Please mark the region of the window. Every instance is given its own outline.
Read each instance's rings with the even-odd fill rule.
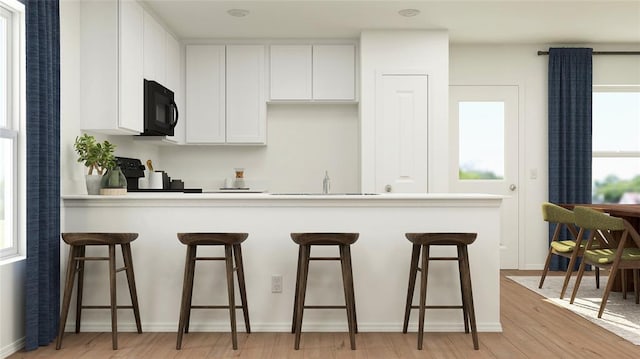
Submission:
[[[505,109],[504,102],[493,102],[489,101],[471,102],[459,102],[458,118],[459,124],[459,180],[476,180],[481,179],[492,180],[504,178],[504,127]]]
[[[592,199],[594,203],[635,203],[640,204],[640,86],[594,86],[592,105],[592,147],[593,151],[592,172]]]
[[[25,66],[24,43],[24,6],[16,0],[0,0],[0,164],[0,261],[23,253],[25,230],[25,188],[24,184],[25,164],[24,95],[25,91],[24,80]]]

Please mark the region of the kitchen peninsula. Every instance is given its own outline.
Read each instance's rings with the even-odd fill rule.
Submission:
[[[290,232],[358,232],[361,236],[352,249],[357,312],[360,331],[400,331],[402,324],[411,246],[404,236],[405,232],[478,232],[477,241],[469,247],[474,298],[479,331],[501,331],[499,290],[500,196],[475,194],[419,194],[333,195],[131,193],[124,196],[101,196],[71,195],[63,196],[63,232],[138,232],[140,237],[132,244],[134,265],[144,331],[174,331],[177,327],[186,248],[177,241],[176,232],[248,232],[250,237],[242,244],[251,324],[254,331],[285,331],[290,330],[297,255],[297,247],[290,238]],[[340,304],[344,302],[338,264],[317,262],[309,275],[308,304],[321,303]],[[223,264],[200,264],[197,270],[193,303],[201,305],[226,303],[226,288]],[[460,294],[455,263],[436,262],[431,264],[427,302],[433,304],[458,303]],[[84,302],[97,304],[108,302],[107,267],[99,263],[87,263],[96,266],[85,274]],[[344,313],[337,311],[309,311],[305,314],[304,331],[340,331],[346,328]],[[458,311],[427,311],[426,331],[463,331],[462,314]],[[228,311],[207,309],[193,316],[191,328],[195,331],[228,331]],[[109,311],[89,311],[83,315],[83,330],[110,331]],[[119,330],[134,330],[133,314],[121,310]],[[125,278],[118,278],[119,303],[129,303]],[[282,293],[272,293],[272,276],[282,276]],[[197,254],[220,253],[220,248],[204,248]],[[326,249],[326,255],[335,255],[334,248],[319,248],[315,255]],[[68,247],[64,246],[61,263],[65,263]],[[416,329],[416,312],[409,328]],[[446,251],[452,248],[434,248],[431,252]],[[69,324],[75,320],[70,314]]]

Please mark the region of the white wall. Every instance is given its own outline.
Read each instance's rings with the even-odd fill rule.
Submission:
[[[166,170],[170,177],[184,179],[186,187],[213,189],[220,187],[224,179],[233,177],[235,167],[245,167],[245,179],[249,187],[264,187],[271,192],[321,192],[325,169],[329,172],[332,192],[350,192],[359,191],[359,134],[357,105],[305,104],[294,105],[286,104],[269,104],[267,112],[267,146],[165,146],[161,148],[159,169]]]
[[[25,276],[25,259],[17,262],[0,265],[0,358],[7,356],[20,349],[24,346],[24,338],[25,332],[24,328],[25,314],[24,302],[25,298],[24,282]]]
[[[411,70],[426,70],[429,75],[428,159],[428,192],[447,192],[449,186],[448,179],[448,151],[441,150],[448,148],[448,75],[449,71],[448,42],[448,35],[446,31],[363,31],[361,35],[360,50],[361,68],[361,141],[362,191],[375,191],[375,85],[376,71]]]
[[[520,142],[520,167],[519,171],[520,185],[520,249],[524,262],[520,263],[520,269],[543,269],[547,248],[547,224],[541,220],[540,204],[548,199],[547,116],[547,70],[548,56],[537,56],[537,50],[546,50],[551,46],[547,44],[531,45],[451,45],[450,50],[450,85],[518,85],[520,93],[520,123],[522,127]],[[594,56],[593,61],[593,85],[630,84],[640,84],[640,56]],[[640,45],[582,44],[561,46],[590,47],[600,51],[640,51]],[[530,179],[529,172],[535,169],[538,174],[537,179]]]

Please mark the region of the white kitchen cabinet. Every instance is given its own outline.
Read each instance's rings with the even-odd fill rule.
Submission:
[[[140,134],[143,129],[143,23],[144,11],[136,1],[85,1],[81,2],[80,45],[81,50],[80,79],[81,100],[80,105],[82,130],[114,134]]]
[[[312,45],[270,45],[270,96],[271,100],[310,100],[312,97]]]
[[[157,22],[149,13],[144,12],[144,52],[144,79],[151,80],[158,82],[167,88],[166,81],[166,32],[160,23]]]
[[[339,45],[270,45],[270,100],[275,101],[286,100],[319,101],[355,101],[355,46],[351,44],[341,44]]]
[[[186,123],[186,133],[185,142],[193,144],[207,144],[226,143],[226,128],[225,124],[226,102],[225,80],[226,76],[225,67],[225,45],[187,45],[186,50],[186,111],[185,115]]]
[[[262,144],[266,143],[265,49],[263,45],[188,45],[186,51],[186,144]]]
[[[353,45],[314,45],[313,50],[313,98],[317,100],[355,100],[355,49]]]
[[[166,84],[165,86],[174,92],[174,100],[177,106],[179,114],[178,123],[174,130],[174,136],[168,136],[167,139],[172,142],[177,143],[184,143],[184,117],[184,92],[182,79],[181,52],[180,44],[177,39],[167,32],[165,37],[166,41],[166,70],[165,74],[166,78]]]
[[[227,45],[226,52],[226,143],[239,143],[262,144],[266,143],[266,105],[265,82],[265,48],[261,45]]]

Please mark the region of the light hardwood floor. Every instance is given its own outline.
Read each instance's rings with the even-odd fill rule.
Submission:
[[[424,350],[416,350],[416,333],[359,333],[356,338],[357,350],[351,352],[347,333],[303,333],[300,351],[293,350],[294,335],[287,333],[265,333],[239,334],[239,351],[231,350],[230,336],[226,333],[190,333],[185,335],[182,351],[175,350],[176,333],[119,333],[119,351],[111,350],[111,333],[66,333],[61,351],[55,351],[55,343],[31,352],[19,352],[8,358],[154,358],[379,358],[548,358],[640,358],[640,348],[566,310],[544,301],[542,297],[505,278],[506,275],[539,275],[540,271],[501,271],[501,313],[503,333],[479,333],[480,350],[474,352],[470,335],[462,333],[425,333]]]

